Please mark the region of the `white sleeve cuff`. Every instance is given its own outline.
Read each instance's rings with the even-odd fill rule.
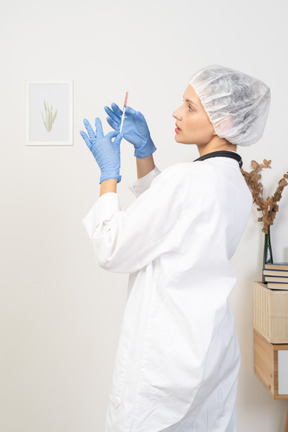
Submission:
[[[111,192],[106,193],[99,198],[97,200],[92,207],[86,216],[82,220],[82,222],[91,240],[92,240],[93,234],[95,230],[99,224],[106,220],[110,220],[114,213],[120,210],[120,206],[118,197],[117,193]]]
[[[128,186],[129,188],[134,194],[137,197],[142,194],[145,190],[149,189],[150,186],[155,177],[156,177],[162,172],[155,166],[156,167],[145,176],[138,179]]]

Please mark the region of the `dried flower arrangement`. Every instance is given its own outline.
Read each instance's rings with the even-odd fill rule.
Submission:
[[[278,183],[278,186],[273,196],[272,197],[268,196],[264,201],[263,194],[263,186],[261,182],[260,183],[261,177],[260,171],[264,168],[271,168],[271,160],[267,161],[265,158],[263,162],[264,163],[260,164],[253,160],[251,162],[252,171],[248,173],[241,168],[241,171],[252,193],[253,198],[253,202],[258,206],[257,210],[262,212],[262,217],[258,218],[258,222],[263,222],[263,226],[262,230],[266,235],[268,232],[268,227],[273,224],[276,214],[279,209],[279,205],[277,204],[280,200],[282,196],[283,189],[287,186],[288,182],[288,172],[284,174]]]

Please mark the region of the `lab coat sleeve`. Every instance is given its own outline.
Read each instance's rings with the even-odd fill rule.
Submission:
[[[162,172],[155,166],[156,167],[145,176],[133,182],[132,184],[128,185],[129,189],[133,192],[136,197],[140,196],[145,190],[149,189],[153,180]]]
[[[181,240],[178,229],[181,225],[182,205],[178,188],[173,180],[173,176],[161,174],[153,182],[150,188],[141,194],[125,211],[121,211],[117,193],[106,193],[98,199],[82,222],[92,242],[96,259],[101,267],[107,270],[122,273],[131,273],[141,269],[151,262],[161,254],[175,249]]]

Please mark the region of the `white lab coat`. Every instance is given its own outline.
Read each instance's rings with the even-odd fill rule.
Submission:
[[[91,239],[96,258],[100,266],[110,271],[130,273],[128,287],[129,294],[123,318],[107,415],[106,432],[235,432],[237,428],[235,409],[240,361],[240,351],[232,313],[227,298],[236,281],[235,273],[230,261],[238,245],[251,211],[252,197],[236,160],[225,157],[216,157],[203,161],[178,163],[160,172],[157,168],[134,183],[132,188],[137,198],[125,211],[121,211],[117,193],[107,193],[100,197],[82,221]]]

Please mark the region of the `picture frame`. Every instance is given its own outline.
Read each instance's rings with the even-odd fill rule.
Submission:
[[[69,145],[73,145],[73,80],[66,81],[26,81],[26,145],[42,146]]]

